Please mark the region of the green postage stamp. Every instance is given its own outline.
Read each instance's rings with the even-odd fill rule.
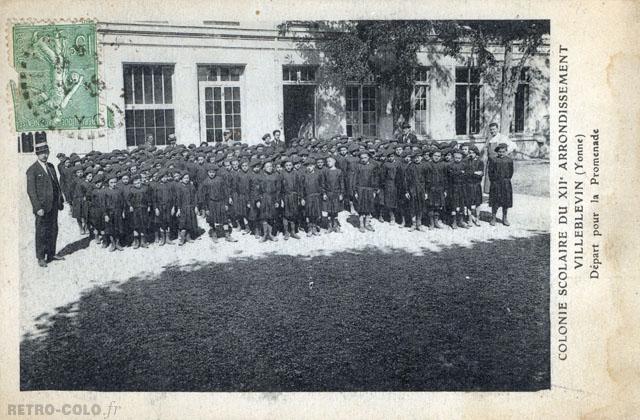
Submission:
[[[11,82],[14,108],[16,131],[84,129],[99,128],[99,118],[98,61],[96,43],[96,27],[94,23],[39,25],[26,25],[18,24],[13,27],[13,53],[14,67],[18,75],[18,83]]]

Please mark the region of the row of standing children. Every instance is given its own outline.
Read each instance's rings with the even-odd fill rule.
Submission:
[[[308,236],[318,235],[323,227],[328,233],[342,231],[337,215],[344,210],[357,213],[359,231],[374,231],[371,219],[386,220],[420,231],[425,224],[428,229],[450,226],[467,228],[480,225],[478,209],[482,202],[482,184],[484,165],[475,146],[464,144],[460,147],[448,144],[443,147],[434,142],[425,148],[408,147],[394,141],[382,142],[376,150],[368,142],[338,140],[330,146],[300,143],[287,150],[242,145],[217,147],[207,146],[140,149],[129,153],[118,151],[109,154],[91,153],[84,158],[60,156],[61,186],[82,234],[90,234],[99,243],[113,251],[131,243],[133,248],[146,247],[151,240],[162,246],[177,238],[180,246],[204,232],[198,225],[197,215],[204,217],[209,227],[209,235],[215,242],[220,236],[231,242],[236,241],[231,234],[234,228],[253,234],[262,241],[277,240],[277,233],[282,232],[285,240],[299,237],[300,229],[305,230]],[[489,161],[487,174],[491,182],[489,200],[492,211],[491,225],[495,225],[497,209],[502,207],[504,224],[508,226],[507,211],[512,205],[511,178],[514,164],[506,155],[506,145],[500,144]]]

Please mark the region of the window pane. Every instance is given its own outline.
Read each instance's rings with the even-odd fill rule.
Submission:
[[[163,128],[157,128],[156,131],[155,140],[155,144],[158,145],[166,145],[166,130]]]
[[[29,133],[25,135],[21,135],[21,144],[22,152],[25,153],[33,153],[34,151],[34,135],[30,133]]]
[[[206,88],[205,89],[205,100],[212,100],[213,98],[213,89],[209,87],[208,87]]]
[[[164,96],[164,104],[172,104],[172,84],[173,66],[163,66]]]
[[[145,126],[144,115],[144,110],[135,110],[134,113],[134,126],[138,128],[141,128]]]
[[[476,68],[472,68],[471,70],[470,68],[470,83],[480,83],[480,70]]]
[[[239,128],[235,128],[237,129],[233,130],[232,135],[233,140],[240,141],[242,140],[241,131],[241,129]]]
[[[240,109],[240,102],[238,101],[234,101],[233,104],[233,113],[238,114],[241,112]]]
[[[146,110],[144,111],[145,115],[145,127],[154,127],[155,125],[155,123],[154,110]]]
[[[135,131],[135,145],[139,145],[144,144],[144,142],[145,132],[143,128],[136,128]]]
[[[145,66],[142,68],[143,72],[143,79],[144,101],[145,104],[153,104],[153,91],[152,72],[150,66]]]
[[[232,112],[232,102],[227,100],[225,100],[225,114],[231,114]]]
[[[153,69],[153,75],[154,81],[153,79],[154,91],[154,102],[157,104],[161,104],[164,102],[163,89],[162,72],[162,68],[156,65]]]
[[[174,127],[174,110],[172,109],[168,109],[166,110],[165,111],[165,119],[166,127]]]
[[[219,87],[215,87],[214,90],[214,100],[220,100],[221,98],[221,88]]]
[[[207,115],[205,118],[206,122],[205,123],[207,129],[209,129],[213,128],[213,116]]]
[[[416,71],[416,74],[415,81],[420,82],[428,82],[429,74],[428,68],[421,68]]]
[[[206,132],[206,140],[207,142],[211,142],[214,141],[214,130],[212,129],[207,129]]]
[[[455,79],[456,83],[465,83],[469,81],[469,75],[468,68],[464,67],[457,67],[455,71]]]
[[[240,80],[240,76],[242,72],[242,69],[238,67],[234,67],[231,71],[231,80],[234,81],[238,81]]]
[[[134,101],[137,104],[143,104],[142,76],[142,70],[140,66],[134,66],[132,72],[133,70],[133,79]]]
[[[239,101],[240,99],[240,88],[238,87],[233,87],[232,90],[233,95],[233,99]]]
[[[161,110],[155,110],[155,126],[158,127],[164,127],[165,125],[165,123],[164,110],[160,109]]]
[[[128,147],[136,146],[135,145],[135,133],[134,129],[126,129],[126,143]]]
[[[213,112],[213,102],[211,101],[205,101],[205,114],[212,114]]]
[[[221,114],[222,112],[222,108],[221,101],[215,101],[214,104],[214,113],[217,114]]]
[[[222,119],[221,115],[215,115],[214,118],[214,126],[217,128],[222,127]]]
[[[241,127],[241,116],[239,115],[235,115],[234,118],[234,127],[239,128]]]
[[[526,115],[526,111],[528,99],[528,95],[529,87],[527,84],[519,84],[515,97],[514,116],[512,131],[519,133],[524,132],[525,123]]]
[[[481,87],[478,85],[470,85],[470,133],[475,134],[479,133],[481,128],[482,122],[481,93]]]
[[[223,81],[229,81],[230,77],[230,71],[228,67],[221,67],[220,70],[220,80]]]
[[[133,100],[132,72],[131,66],[125,64],[123,74],[124,72],[124,94],[125,104],[131,104]]]
[[[230,115],[226,115],[225,118],[225,128],[229,129],[228,128],[233,126],[232,123],[232,116]]]
[[[460,135],[467,134],[467,103],[466,98],[467,86],[456,86],[455,114],[456,124],[456,134]]]
[[[197,69],[197,75],[198,81],[206,81],[208,80],[208,76],[209,68],[206,66],[198,66]]]
[[[217,141],[222,141],[223,137],[223,133],[221,129],[216,129],[214,132],[214,140]]]
[[[126,110],[125,113],[125,127],[128,128],[132,128],[136,125],[134,125],[134,120],[133,111],[131,110]]]

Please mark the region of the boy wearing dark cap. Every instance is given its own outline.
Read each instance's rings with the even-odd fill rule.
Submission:
[[[445,163],[441,159],[441,151],[437,149],[431,153],[431,161],[429,164],[428,177],[426,181],[427,185],[427,199],[429,223],[429,228],[442,228],[443,226],[439,220],[446,204],[446,172],[447,168]]]
[[[263,236],[261,242],[265,242],[268,240],[277,241],[276,233],[273,230],[274,223],[281,200],[280,194],[282,190],[280,183],[280,177],[273,171],[273,163],[267,160],[264,164],[263,172],[258,179],[259,186],[257,192],[258,194],[255,200],[256,204],[260,209],[260,219],[262,223],[263,231]]]
[[[256,239],[260,239],[261,235],[260,233],[261,225],[257,223],[261,217],[261,211],[259,199],[260,195],[261,181],[261,173],[262,163],[259,159],[250,164],[252,171],[249,177],[249,206],[247,214],[248,225],[252,230]]]
[[[181,180],[176,189],[176,215],[178,220],[179,238],[179,246],[183,245],[187,242],[192,242],[198,230],[196,212],[197,200],[195,188],[191,182],[189,172],[185,170],[180,173]]]
[[[107,245],[104,239],[104,193],[103,184],[105,180],[104,175],[98,174],[93,179],[94,186],[89,193],[89,214],[88,216],[90,225],[93,229],[93,234],[95,242],[98,245],[102,244],[105,248]]]
[[[301,239],[296,233],[296,224],[299,218],[299,210],[302,188],[301,179],[298,174],[294,169],[293,162],[288,158],[284,163],[284,170],[280,176],[281,180],[282,193],[281,194],[282,198],[284,239],[287,240],[291,237],[295,239]]]
[[[455,149],[453,152],[453,161],[448,165],[447,174],[449,180],[450,190],[449,202],[451,211],[452,221],[452,228],[455,229],[458,227],[469,228],[463,219],[463,216],[465,208],[465,198],[466,170],[467,168],[465,162],[462,161],[463,155],[462,151]]]
[[[133,176],[133,184],[125,193],[125,199],[133,235],[133,248],[136,249],[140,247],[147,248],[148,246],[146,241],[145,234],[148,223],[148,217],[150,206],[150,192],[148,186],[143,184],[139,173]]]
[[[395,224],[396,218],[396,214],[398,207],[398,194],[404,190],[404,181],[401,176],[401,171],[399,168],[399,163],[396,159],[396,153],[394,149],[386,153],[386,159],[382,166],[381,181],[384,199],[382,200],[384,204],[385,210],[390,220],[390,224]]]
[[[360,220],[360,225],[359,230],[362,232],[375,230],[371,225],[370,219],[375,210],[376,197],[379,193],[379,176],[377,170],[377,165],[370,162],[370,156],[368,150],[359,152],[360,162],[356,167],[354,179],[354,185],[355,189],[354,198],[356,202],[356,207]]]
[[[419,152],[412,156],[412,164],[407,167],[404,180],[406,187],[405,198],[409,200],[411,212],[412,226],[415,231],[422,231],[422,217],[425,212],[425,206],[427,197],[425,173],[422,163],[422,156]]]
[[[336,167],[336,159],[330,155],[326,160],[327,166],[324,175],[324,192],[323,197],[325,210],[328,214],[329,222],[328,228],[329,232],[333,232],[340,233],[340,227],[337,218],[338,213],[344,208],[343,201],[345,193],[345,187],[346,183],[344,174],[341,169]]]
[[[479,151],[475,145],[472,145],[469,149],[468,156],[466,163],[467,167],[466,172],[465,194],[466,206],[469,212],[470,223],[472,223],[476,226],[480,226],[478,218],[477,209],[482,203],[482,180],[484,172],[484,163],[479,157]]]
[[[74,169],[75,176],[72,185],[73,190],[72,201],[72,217],[76,220],[79,230],[80,235],[86,235],[86,222],[83,218],[84,196],[87,189],[84,180],[84,168],[81,166],[75,166]]]
[[[212,165],[207,165],[206,169],[208,177],[200,185],[198,192],[198,208],[204,210],[207,222],[210,227],[210,235],[214,243],[217,242],[218,235],[216,230],[221,227],[226,241],[231,242],[235,242],[230,233],[228,206],[231,195],[226,181],[217,175],[217,169]]]
[[[489,159],[488,166],[488,175],[490,182],[489,204],[492,210],[491,226],[495,226],[498,208],[502,208],[502,221],[505,226],[509,226],[510,224],[507,218],[508,209],[512,207],[513,201],[513,195],[511,181],[514,170],[513,160],[507,156],[508,145],[504,143],[500,143],[494,150],[497,156]]]
[[[306,163],[306,171],[302,180],[302,194],[301,205],[303,206],[305,217],[307,224],[307,236],[320,235],[318,224],[320,221],[322,209],[323,180],[322,175],[317,169],[314,159],[309,159]]]
[[[169,183],[170,173],[166,171],[161,171],[159,175],[160,182],[154,185],[152,189],[152,205],[154,209],[153,213],[155,218],[155,225],[159,231],[159,246],[163,246],[168,243],[171,243],[169,232],[172,216],[175,212],[174,205],[175,199],[174,190]]]
[[[116,250],[123,250],[121,243],[122,236],[124,232],[124,222],[123,215],[125,208],[125,201],[121,189],[117,187],[118,178],[115,172],[111,172],[107,177],[108,181],[108,187],[104,192],[104,209],[105,235],[109,237],[110,244],[109,249],[110,253]]]

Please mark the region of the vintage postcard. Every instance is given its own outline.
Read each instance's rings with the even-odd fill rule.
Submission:
[[[534,2],[260,2],[61,2],[6,1],[1,6],[3,110],[2,227],[0,418],[118,419],[233,418],[640,418],[637,267],[638,99],[638,4],[632,1]]]

